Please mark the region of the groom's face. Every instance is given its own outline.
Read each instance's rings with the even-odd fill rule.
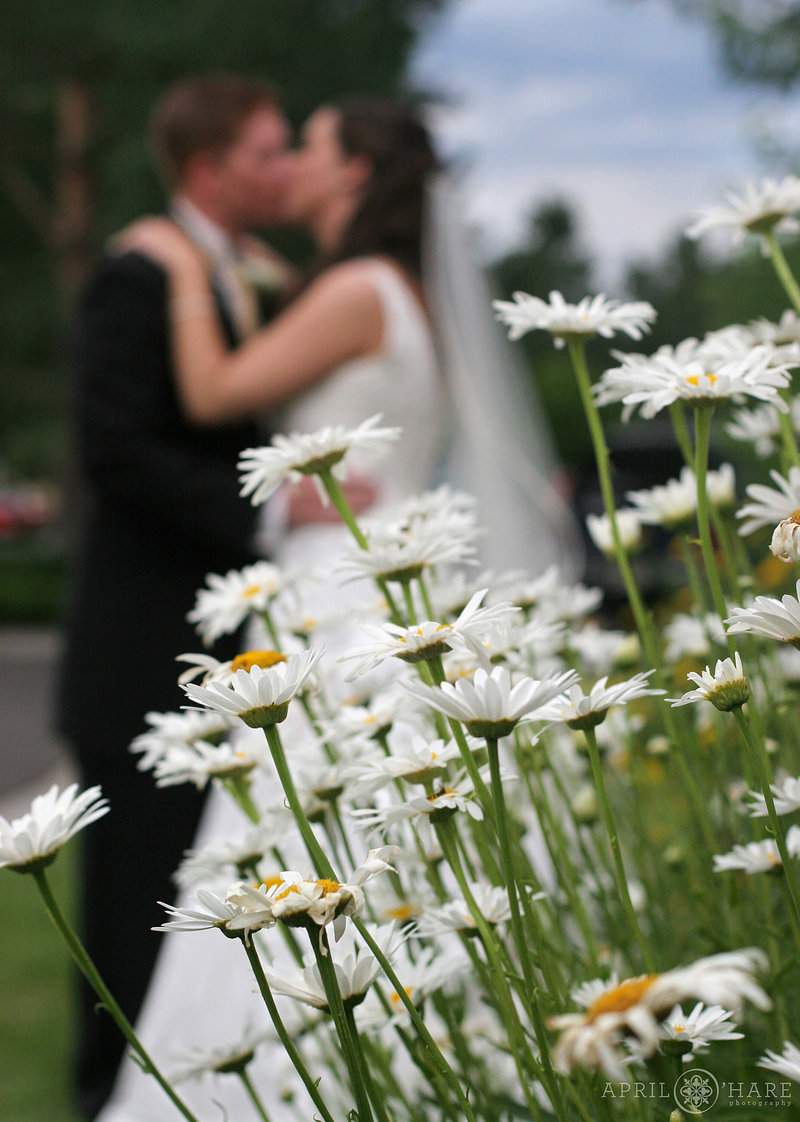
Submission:
[[[215,170],[219,203],[227,215],[229,228],[243,231],[271,225],[280,219],[289,171],[288,146],[290,134],[288,125],[282,114],[274,108],[265,106],[255,110],[245,121],[235,141],[218,159]]]

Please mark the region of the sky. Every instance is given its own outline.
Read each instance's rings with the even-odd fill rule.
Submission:
[[[712,37],[702,23],[677,15],[668,0],[453,0],[424,34],[413,68],[417,82],[446,93],[448,101],[436,110],[431,121],[441,149],[464,167],[462,185],[468,218],[477,226],[485,253],[492,256],[521,241],[526,217],[537,203],[558,196],[571,202],[577,214],[582,241],[597,261],[599,279],[609,286],[619,282],[626,261],[654,259],[702,208],[723,202],[724,191],[740,189],[745,180],[776,173],[758,158],[751,139],[763,120],[800,136],[800,99],[733,84],[721,71]]]

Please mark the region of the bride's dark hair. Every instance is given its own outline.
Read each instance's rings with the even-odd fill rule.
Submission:
[[[331,105],[338,117],[338,138],[345,156],[364,156],[371,163],[372,173],[366,183],[361,201],[344,232],[341,241],[325,264],[363,256],[385,255],[391,257],[413,275],[421,275],[422,236],[426,181],[440,166],[429,134],[413,104],[403,100],[353,97]]]

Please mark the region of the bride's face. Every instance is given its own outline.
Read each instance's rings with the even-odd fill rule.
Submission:
[[[350,157],[343,152],[339,138],[339,114],[334,108],[324,107],[315,112],[302,128],[300,146],[293,156],[284,204],[285,215],[288,221],[312,226],[329,211],[359,193],[370,171],[363,157]]]

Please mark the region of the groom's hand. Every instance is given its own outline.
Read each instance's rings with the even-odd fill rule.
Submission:
[[[336,523],[341,521],[340,516],[332,505],[323,506],[311,477],[304,477],[299,483],[291,487],[289,495],[288,524],[290,528],[313,523]],[[378,492],[370,477],[351,473],[342,485],[344,495],[356,516],[373,505],[377,498]]]

